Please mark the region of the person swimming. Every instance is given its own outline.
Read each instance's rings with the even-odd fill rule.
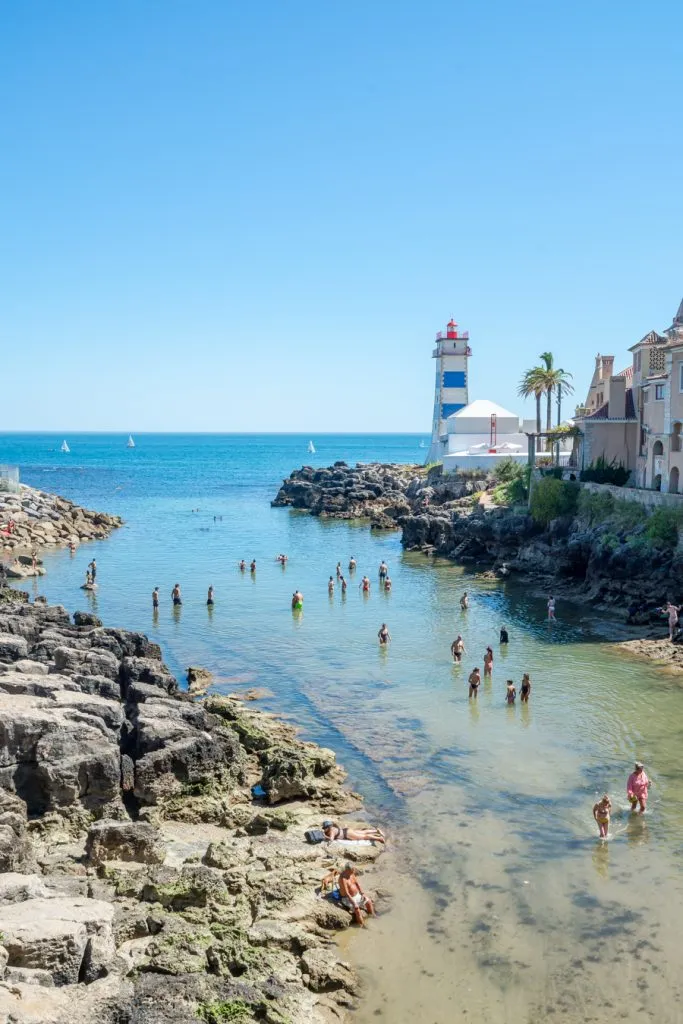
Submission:
[[[528,703],[531,690],[531,681],[528,673],[524,673],[523,675],[520,692],[520,698],[521,702]]]
[[[610,821],[610,817],[612,806],[610,798],[608,794],[604,794],[600,801],[596,802],[593,807],[593,815],[595,820],[599,827],[599,832],[600,838],[607,838]]]
[[[463,641],[461,635],[458,635],[451,645],[450,649],[455,663],[460,665],[462,656],[466,649]]]
[[[380,645],[386,645],[391,640],[391,636],[388,629],[387,624],[383,622],[378,633],[378,637]]]
[[[493,658],[493,652],[491,647],[487,646],[485,654],[483,659],[484,667],[484,676],[492,676]]]
[[[481,675],[480,670],[477,666],[470,674],[468,679],[469,685],[469,698],[473,698],[476,699],[478,695],[478,690],[481,683]]]
[[[507,680],[506,700],[507,704],[511,705],[515,703],[517,692],[513,680]]]

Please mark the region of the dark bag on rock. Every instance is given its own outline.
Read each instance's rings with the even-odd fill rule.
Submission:
[[[325,841],[326,837],[324,832],[319,829],[310,829],[305,832],[305,837],[307,841],[312,844],[316,844]]]

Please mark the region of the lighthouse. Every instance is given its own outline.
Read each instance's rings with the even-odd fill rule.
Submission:
[[[439,331],[436,336],[436,346],[431,354],[436,361],[434,408],[432,424],[432,436],[427,462],[441,461],[446,449],[446,419],[468,405],[468,373],[467,362],[471,352],[469,345],[469,331],[458,331],[458,325],[452,318],[447,325],[445,331]]]

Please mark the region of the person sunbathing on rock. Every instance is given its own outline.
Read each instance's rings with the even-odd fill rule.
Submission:
[[[342,904],[345,908],[351,911],[356,922],[362,927],[363,923],[362,910],[370,916],[375,916],[374,904],[365,894],[356,875],[354,865],[347,862],[338,879],[339,890]]]
[[[385,843],[385,836],[379,828],[370,826],[355,828],[345,828],[341,827],[335,822],[331,820],[327,820],[322,823],[322,829],[327,839],[332,841],[336,840],[361,841],[367,840],[381,843]]]

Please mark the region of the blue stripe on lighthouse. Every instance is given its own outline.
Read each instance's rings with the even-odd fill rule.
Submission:
[[[444,419],[463,408],[464,408],[464,403],[457,404],[453,403],[446,404],[442,404],[441,409],[441,417]]]
[[[466,373],[463,371],[444,371],[442,377],[443,377],[442,384],[443,388],[464,388],[466,385]]]

